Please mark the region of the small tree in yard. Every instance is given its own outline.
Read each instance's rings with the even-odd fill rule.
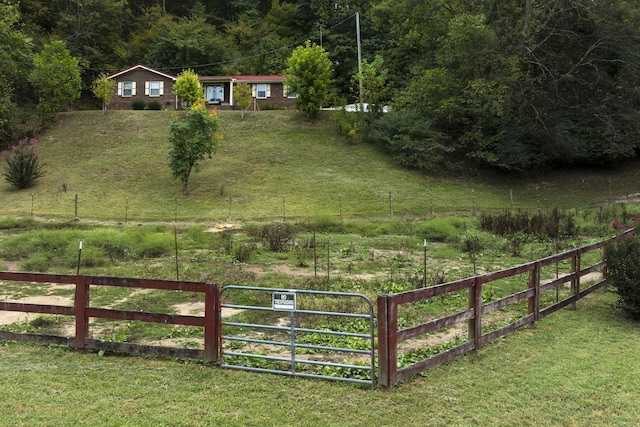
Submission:
[[[251,104],[252,100],[252,90],[250,85],[246,83],[240,83],[235,86],[234,96],[235,98],[235,103],[242,111],[241,115],[241,119],[244,120],[244,114]]]
[[[319,110],[326,101],[328,97],[332,74],[332,64],[329,58],[329,54],[322,47],[307,41],[304,47],[298,46],[287,61],[286,79],[286,83],[289,87],[289,92],[297,94],[295,104],[297,109],[306,113],[308,117],[312,117],[316,115]]]
[[[3,176],[8,183],[19,189],[24,189],[30,187],[39,179],[44,175],[35,149],[36,139],[23,139],[15,146],[0,153],[0,157],[6,160],[6,166],[3,172]]]
[[[100,100],[102,101],[103,113],[105,113],[108,105],[110,101],[116,85],[115,81],[105,76],[98,77],[93,83],[92,88],[93,94]]]
[[[178,76],[173,86],[173,94],[177,96],[180,101],[185,103],[190,107],[199,102],[204,100],[204,94],[202,86],[199,81],[198,76],[193,70],[185,70]]]
[[[168,156],[169,160],[169,165],[172,170],[173,176],[179,179],[182,184],[182,191],[184,195],[188,194],[188,183],[191,172],[198,167],[198,163],[208,155],[209,159],[221,140],[221,136],[218,132],[219,126],[217,112],[213,111],[209,112],[202,103],[197,103],[182,115],[171,120],[169,124],[169,140],[172,146]]]

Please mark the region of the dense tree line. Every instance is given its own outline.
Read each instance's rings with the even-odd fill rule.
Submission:
[[[0,0],[0,115],[1,145],[29,136],[38,120],[32,118],[40,96],[27,77],[34,68],[34,57],[53,41],[64,41],[71,56],[80,62],[84,93],[89,95],[92,82],[99,76],[140,62],[176,74],[189,67],[201,75],[283,73],[294,49],[309,40],[325,48],[333,66],[332,103],[357,101],[359,93],[354,13],[359,12],[363,55],[362,78],[365,96],[374,106],[391,105],[396,114],[382,114],[377,106],[365,115],[356,127],[362,138],[379,144],[406,166],[428,170],[454,170],[463,164],[517,170],[561,165],[606,164],[635,155],[638,143],[638,109],[640,102],[640,3],[627,0],[369,0]]]

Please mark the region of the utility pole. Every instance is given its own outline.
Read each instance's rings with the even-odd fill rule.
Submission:
[[[360,111],[363,111],[363,92],[362,69],[362,59],[361,48],[360,27],[360,23],[359,12],[356,12],[355,16],[356,18],[356,29],[357,45],[358,65],[358,69],[359,77],[358,75],[359,85],[359,93]]]

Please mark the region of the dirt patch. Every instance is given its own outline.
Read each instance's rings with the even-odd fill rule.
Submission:
[[[32,296],[19,299],[6,299],[5,302],[15,302],[29,304],[69,306],[71,307],[74,305],[72,297],[53,296],[49,295],[50,296]],[[7,325],[26,320],[39,316],[39,314],[5,311],[0,311],[0,325]]]
[[[20,270],[20,265],[19,261],[1,261],[0,266],[4,266],[4,270],[7,271],[12,271],[16,272]]]
[[[228,223],[224,223],[216,224],[215,226],[205,230],[206,232],[213,233],[221,232],[227,230],[232,230],[241,228],[242,226],[241,224],[231,223],[226,222]]]
[[[173,306],[177,313],[177,314],[182,315],[203,316],[205,309],[204,302],[188,302],[186,303],[178,304]],[[221,312],[221,318],[227,318],[242,312],[244,310],[231,308],[222,307]]]

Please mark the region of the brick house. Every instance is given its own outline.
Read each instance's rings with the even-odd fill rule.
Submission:
[[[135,101],[141,101],[147,103],[152,101],[156,101],[160,103],[163,109],[176,109],[178,106],[178,101],[176,96],[172,94],[173,83],[176,81],[177,77],[143,65],[139,64],[109,76],[109,78],[116,80],[116,88],[109,105],[111,109],[122,110],[132,109],[132,103]]]
[[[284,76],[201,76],[199,79],[203,87],[206,104],[221,109],[235,109],[234,94],[234,88],[237,83],[248,83],[252,88],[253,103],[250,109],[258,110],[262,108],[275,107],[288,109],[293,108],[295,95],[287,92],[284,82]],[[147,103],[154,101],[159,102],[164,109],[177,109],[181,107],[179,101],[172,91],[176,76],[139,64],[109,76],[116,81],[116,88],[109,104],[111,109],[121,110],[132,109],[133,101],[141,101]]]
[[[201,76],[199,79],[204,88],[205,96],[205,101],[210,105],[219,105],[222,109],[235,107],[233,90],[236,84],[243,83],[249,84],[252,88],[253,103],[250,109],[259,110],[260,107],[273,106],[288,109],[293,108],[293,103],[295,98],[295,94],[289,94],[284,83],[284,76]]]

